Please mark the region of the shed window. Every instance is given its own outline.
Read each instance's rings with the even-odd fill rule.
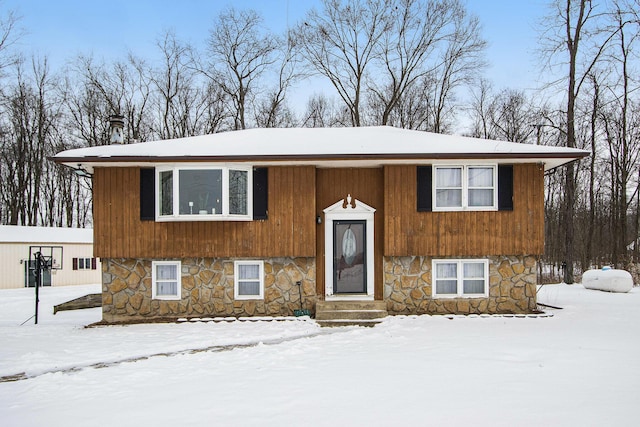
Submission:
[[[158,220],[251,220],[252,205],[252,176],[249,172],[251,168],[237,167],[186,167],[157,168],[158,180],[158,204],[157,208]]]
[[[470,259],[468,260],[434,260],[432,268],[434,284],[432,294],[434,298],[451,297],[484,297],[488,296],[488,260],[479,259]]]
[[[86,258],[72,258],[72,270],[94,270],[97,268],[96,263],[96,258],[92,258],[88,257]]]

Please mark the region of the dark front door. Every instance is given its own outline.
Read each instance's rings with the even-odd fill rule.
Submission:
[[[366,293],[367,289],[366,266],[366,220],[342,220],[340,221],[333,221],[334,263],[334,294],[345,293]]]

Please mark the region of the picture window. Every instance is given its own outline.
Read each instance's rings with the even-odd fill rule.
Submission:
[[[251,220],[252,206],[252,177],[251,168],[237,167],[188,167],[158,168],[157,203],[158,220]]]

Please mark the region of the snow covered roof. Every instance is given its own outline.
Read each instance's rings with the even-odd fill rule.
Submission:
[[[82,243],[93,244],[93,230],[88,228],[83,229],[77,228],[34,227],[28,226],[1,225],[0,228],[0,243],[40,243],[44,244],[49,243]]]
[[[135,164],[150,164],[191,161],[228,162],[244,162],[256,165],[277,164],[283,162],[290,164],[312,164],[326,167],[349,166],[368,166],[438,160],[491,159],[507,163],[542,162],[547,170],[588,155],[589,151],[560,147],[542,146],[440,134],[383,126],[373,127],[339,128],[261,128],[174,139],[122,145],[99,146],[64,151],[53,157],[54,161],[73,167],[81,167],[89,170],[94,166],[117,166]]]

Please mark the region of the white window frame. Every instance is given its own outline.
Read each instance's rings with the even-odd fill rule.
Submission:
[[[265,283],[264,276],[264,261],[260,260],[238,260],[234,262],[234,298],[237,300],[264,300],[264,287]],[[242,265],[258,265],[259,269],[258,275],[259,285],[259,295],[240,295],[239,290],[240,281],[239,268]],[[255,279],[250,280],[255,282]]]
[[[181,300],[181,261],[152,261],[152,299],[163,300]],[[156,267],[160,265],[172,265],[176,267],[177,271],[177,295],[157,295],[157,286]]]
[[[432,262],[432,298],[477,298],[488,297],[489,293],[489,263],[487,259],[434,259]],[[463,275],[464,271],[463,267],[465,263],[482,263],[484,268],[483,270],[484,278],[484,292],[471,294],[469,293],[464,293],[464,279]],[[457,269],[456,280],[457,282],[455,294],[438,294],[436,283],[437,279],[436,274],[436,266],[439,264],[457,264]]]
[[[498,211],[498,169],[497,164],[471,164],[467,165],[455,164],[441,164],[437,165],[433,165],[432,172],[432,179],[433,211]],[[450,169],[457,168],[462,170],[462,199],[461,206],[456,207],[446,206],[438,206],[437,199],[437,174],[437,169]],[[469,187],[469,168],[491,168],[493,172],[493,187]],[[469,206],[469,189],[493,189],[493,200],[491,206]]]
[[[187,165],[181,164],[172,165],[158,166],[155,170],[155,209],[156,221],[160,222],[169,221],[249,221],[253,220],[253,166],[239,165],[191,164]],[[179,189],[180,171],[186,170],[220,170],[222,173],[222,213],[194,214],[179,214],[179,208],[180,198]],[[229,198],[230,194],[229,187],[229,173],[231,170],[238,171],[243,171],[247,173],[247,215],[230,214]],[[173,214],[169,215],[161,215],[161,183],[160,174],[171,170],[173,178],[172,194],[173,198]]]
[[[92,268],[92,258],[88,257],[79,257],[77,263],[77,269],[80,270],[91,270]]]

